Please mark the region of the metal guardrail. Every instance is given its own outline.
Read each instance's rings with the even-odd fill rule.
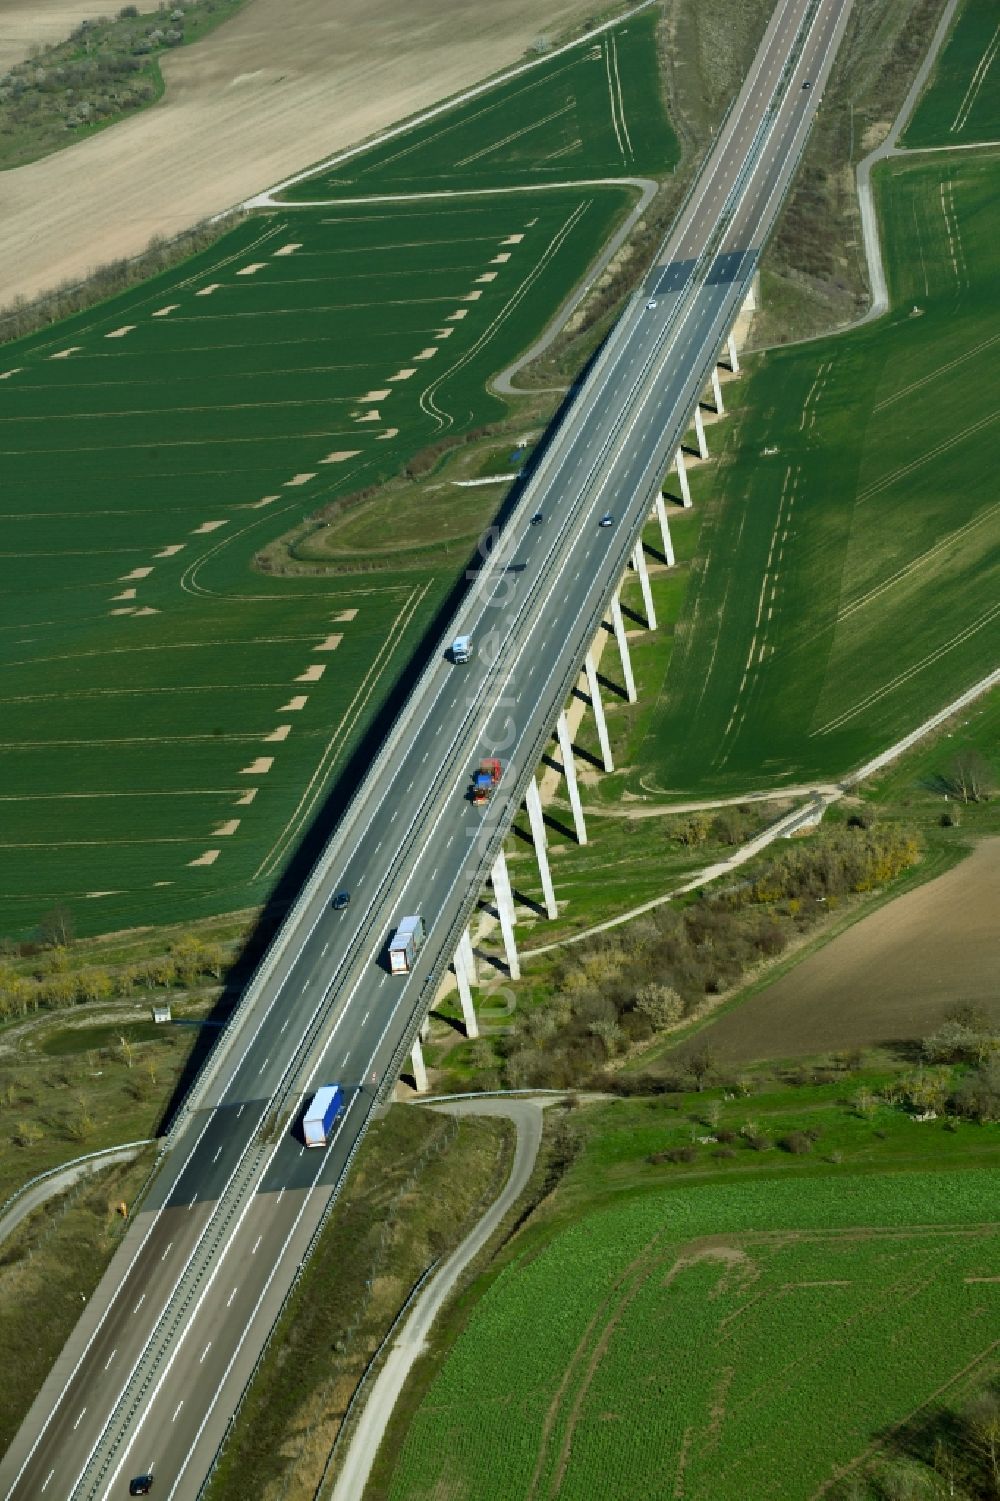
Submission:
[[[93,1496],[97,1494],[128,1434],[128,1429],[162,1367],[172,1344],[207,1276],[216,1252],[240,1208],[251,1182],[256,1180],[265,1148],[259,1146],[246,1154],[224,1196],[206,1225],[198,1244],[161,1314],[154,1331],[132,1371],[73,1491],[73,1495]]]
[[[156,1138],[150,1138],[101,1149],[67,1161],[29,1179],[0,1205],[0,1220],[27,1193],[34,1187],[50,1178],[85,1163],[133,1149],[139,1150],[143,1147],[154,1144]]]

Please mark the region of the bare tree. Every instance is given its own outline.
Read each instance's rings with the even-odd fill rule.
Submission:
[[[46,948],[69,948],[75,939],[75,923],[71,912],[65,905],[59,904],[44,914],[40,920],[38,927],[39,940]]]
[[[966,804],[986,801],[995,788],[995,779],[992,766],[980,752],[974,749],[957,752],[949,764],[945,779],[950,792]]]

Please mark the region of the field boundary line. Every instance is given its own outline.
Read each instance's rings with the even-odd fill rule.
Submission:
[[[494,75],[438,104],[383,131],[361,143],[341,151],[279,182],[268,189],[213,217],[209,222],[215,222],[236,211],[259,207],[289,207],[286,203],[271,202],[271,195],[354,158],[420,126],[512,79],[531,71],[615,28],[654,4],[654,0],[640,0],[636,4],[615,17],[546,53]]]

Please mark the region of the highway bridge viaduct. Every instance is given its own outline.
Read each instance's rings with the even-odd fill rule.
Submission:
[[[725,347],[736,370],[731,331],[801,154],[849,13],[851,0],[777,0],[749,73],[654,263],[598,353],[499,532],[491,537],[460,607],[250,982],[219,1044],[175,1117],[158,1168],[113,1260],[0,1466],[0,1501],[96,1501],[127,1496],[130,1477],[152,1471],[162,1501],[193,1501],[200,1496],[263,1351],[327,1217],[375,1110],[390,1092],[449,966],[456,964],[467,1026],[474,1028],[468,922],[482,889],[492,881],[510,970],[517,971],[512,902],[501,846],[512,820],[525,803],[552,911],[535,772],[555,729],[577,835],[586,836],[564,706],[583,673],[605,765],[612,761],[591,648],[603,620],[618,638],[627,694],[635,694],[620,606],[620,583],[631,566],[638,574],[648,624],[654,622],[641,536],[651,514],[660,518],[663,559],[673,558],[663,476],[676,466],[682,503],[691,502],[681,442],[693,418],[698,449],[706,451],[701,395],[710,386],[721,409],[718,363]],[[297,1127],[303,1107],[321,1083],[341,1083],[347,1103],[324,1149],[308,1150]],[[385,961],[387,942],[402,914],[421,913],[428,938],[409,973],[394,976]],[[505,773],[484,816],[467,802],[470,771],[482,757],[502,757]],[[458,634],[471,634],[480,649],[460,668],[448,659],[448,642]],[[331,908],[339,888],[353,894],[346,910]]]

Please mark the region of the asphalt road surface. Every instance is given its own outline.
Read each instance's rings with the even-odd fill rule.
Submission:
[[[149,1195],[0,1468],[0,1501],[125,1497],[131,1477],[152,1470],[155,1498],[196,1498],[265,1340],[367,1124],[379,1087],[391,1078],[461,932],[528,777],[532,774],[741,300],[802,149],[851,0],[780,0],[752,68],[648,281],[623,314],[469,591],[453,630],[475,636],[477,653],[467,666],[452,665],[441,650],[403,713],[398,746],[378,758],[224,1041],[218,1058],[185,1111]],[[347,1104],[326,1149],[305,1149],[296,1124],[304,1100],[327,1081],[345,1084]],[[429,935],[412,974],[393,978],[384,963],[387,941],[401,915],[421,913]],[[506,768],[499,794],[484,812],[467,798],[472,768],[485,755],[500,755]],[[353,894],[349,908],[334,913],[329,899],[342,886]],[[607,509],[615,525],[597,526]]]

